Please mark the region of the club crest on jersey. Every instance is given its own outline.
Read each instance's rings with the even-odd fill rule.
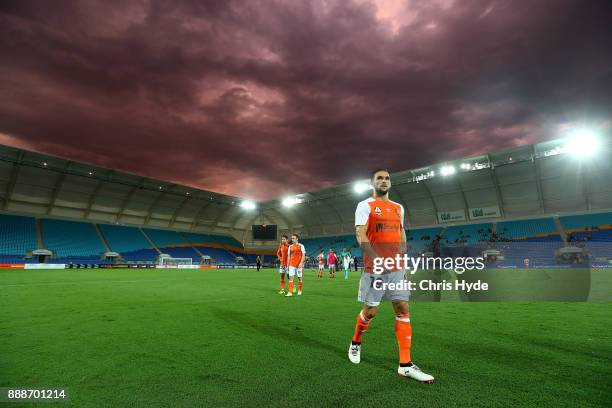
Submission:
[[[378,216],[382,215],[382,212],[380,208],[379,207],[375,207],[375,211],[376,215],[380,215]]]

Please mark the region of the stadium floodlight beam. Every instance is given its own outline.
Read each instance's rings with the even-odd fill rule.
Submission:
[[[249,200],[245,200],[240,203],[240,205],[243,209],[248,210],[252,210],[256,208],[256,206],[255,202]]]
[[[444,166],[440,169],[442,177],[443,176],[448,176],[454,174],[456,171],[455,167],[451,165],[447,166]]]
[[[291,207],[301,202],[297,197],[285,197],[282,201],[282,205],[285,207]]]
[[[360,194],[370,189],[371,187],[369,183],[361,181],[354,183],[353,188],[355,193]]]
[[[575,131],[567,140],[564,147],[564,150],[575,158],[579,159],[592,157],[598,150],[599,146],[599,141],[595,132],[589,129],[582,128]]]

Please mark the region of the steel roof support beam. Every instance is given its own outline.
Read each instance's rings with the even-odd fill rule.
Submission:
[[[48,206],[46,211],[46,215],[49,215],[55,205],[60,190],[66,177],[68,171],[72,163],[71,161],[67,161],[64,166],[64,167],[57,180],[52,190],[52,195]]]
[[[154,199],[152,203],[148,209],[146,217],[143,225],[147,225],[151,219],[152,215],[152,212],[157,205],[163,198],[167,193],[167,190],[162,190],[158,196]]]
[[[207,209],[218,197],[211,197],[209,201],[200,208],[194,217],[194,219],[189,229],[192,230],[197,226],[199,225],[199,221],[202,216],[203,216]]]
[[[136,192],[136,191],[140,189],[144,186],[144,182],[148,179],[144,178],[141,178],[141,179],[137,185],[133,186],[131,190],[128,192],[123,201],[116,216],[115,222],[119,222],[120,219],[122,215],[123,215],[128,203]]]
[[[504,218],[504,204],[500,186],[496,173],[494,169],[494,165],[492,160],[490,154],[487,154],[486,156],[489,162],[490,176],[492,177],[496,193],[497,201],[498,199],[498,204],[500,211],[501,218]]]
[[[543,196],[543,192],[541,174],[539,163],[536,157],[535,145],[532,145],[532,162],[536,180],[536,187],[538,196],[540,211],[541,214],[545,213],[545,208]]]
[[[91,212],[92,207],[95,200],[96,199],[101,188],[106,181],[111,181],[111,177],[114,172],[113,170],[110,170],[105,173],[104,179],[99,179],[98,183],[96,185],[88,202],[85,213],[84,218],[87,218]]]
[[[6,210],[9,204],[9,200],[12,195],[16,182],[19,172],[20,165],[23,159],[24,151],[20,151],[18,155],[18,159],[13,163],[10,176],[9,177],[9,181],[7,185],[7,188],[5,192],[3,209]]]

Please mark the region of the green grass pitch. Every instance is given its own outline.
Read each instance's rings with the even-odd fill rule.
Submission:
[[[72,402],[58,406],[97,407],[299,406],[406,406],[413,407],[518,406],[591,407],[612,405],[612,302],[561,303],[463,302],[412,302],[413,342],[412,353],[414,361],[437,378],[435,384],[422,384],[397,377],[397,349],[391,305],[385,303],[364,337],[361,365],[351,365],[346,355],[360,304],[356,301],[358,274],[353,273],[347,282],[339,272],[335,280],[317,279],[313,270],[306,273],[303,297],[284,298],[278,294],[278,272],[269,270],[163,270],[124,269],[120,270],[0,270],[0,387],[68,387]]]

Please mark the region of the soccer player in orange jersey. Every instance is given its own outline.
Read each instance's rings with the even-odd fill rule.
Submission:
[[[279,294],[285,294],[285,276],[287,272],[288,262],[288,250],[289,246],[288,237],[284,234],[281,239],[281,243],[277,251],[277,257],[279,260],[280,265],[279,269],[280,277],[280,287]]]
[[[374,190],[373,196],[359,203],[356,210],[355,221],[357,239],[364,253],[364,270],[361,277],[358,300],[365,304],[358,315],[353,337],[348,352],[349,361],[356,364],[360,363],[360,356],[362,336],[377,313],[381,300],[385,298],[391,301],[395,312],[395,332],[399,349],[399,361],[398,374],[422,382],[433,383],[434,377],[421,371],[412,361],[410,353],[412,334],[408,305],[409,289],[391,289],[383,284],[392,284],[405,283],[405,270],[396,267],[379,274],[374,274],[373,261],[376,257],[394,257],[398,254],[404,255],[407,246],[404,225],[404,207],[390,200],[388,194],[391,184],[390,173],[385,169],[378,169],[372,173],[371,183]]]
[[[288,249],[288,265],[289,285],[289,289],[286,295],[288,297],[293,296],[294,282],[294,276],[297,275],[298,279],[298,288],[297,295],[300,296],[302,295],[303,282],[302,277],[303,267],[306,256],[306,252],[304,246],[299,243],[299,237],[297,234],[293,234],[291,244]]]
[[[318,262],[318,271],[317,275],[319,278],[323,278],[325,260],[325,256],[323,251],[321,251],[317,258]]]

